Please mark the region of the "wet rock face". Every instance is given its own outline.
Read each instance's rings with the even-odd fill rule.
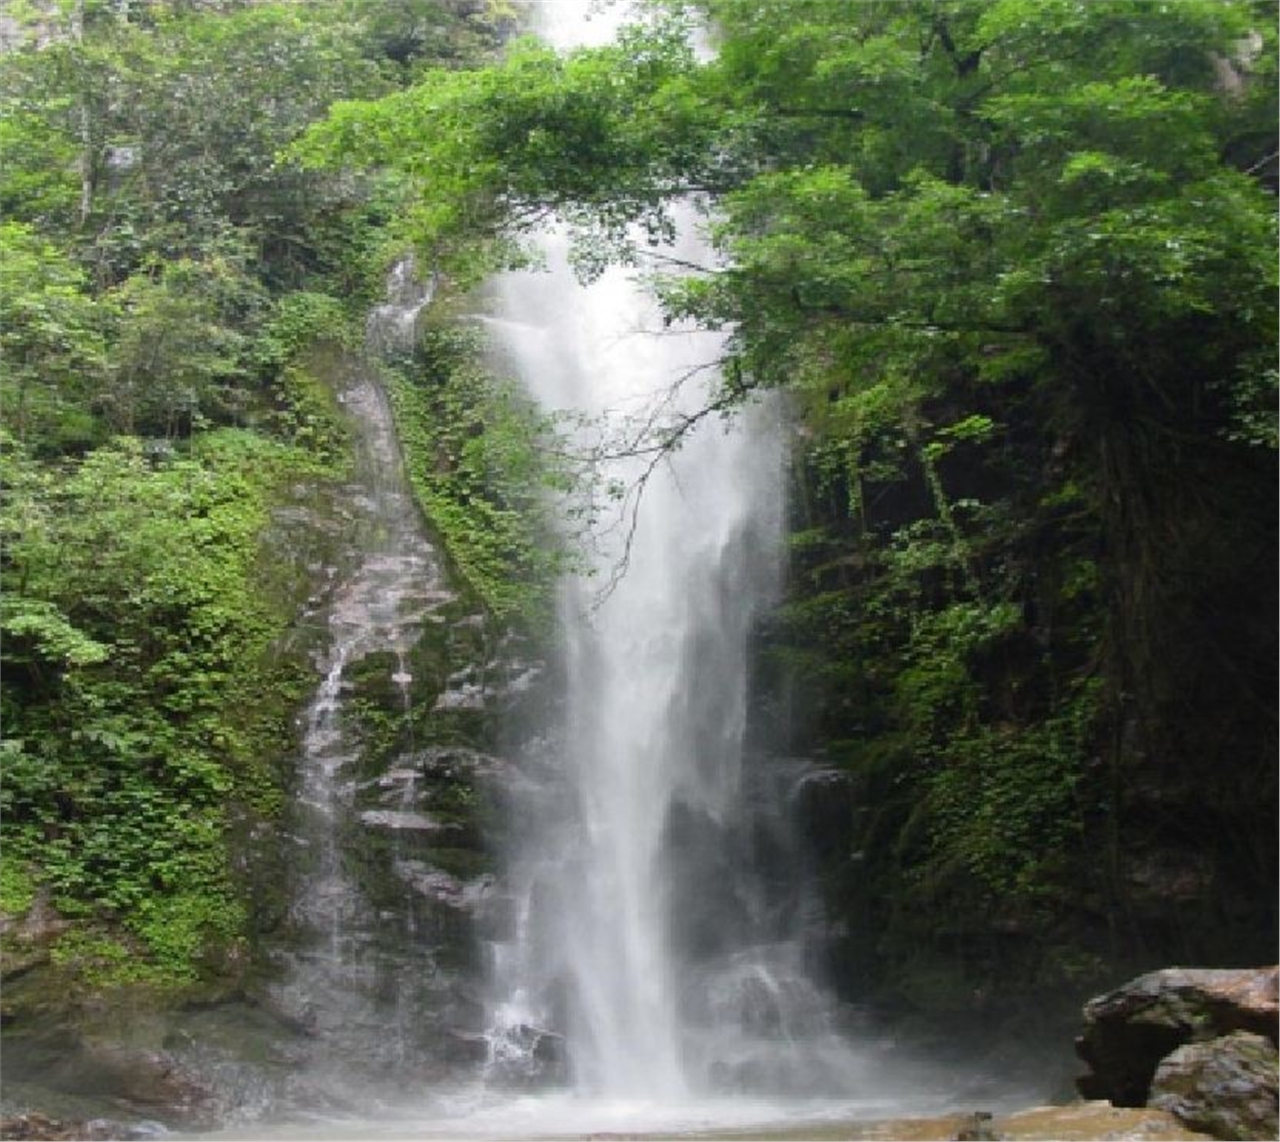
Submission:
[[[1242,1031],[1204,1042],[1189,1043],[1175,1050],[1159,1064],[1151,1085],[1150,1106],[1169,1111],[1186,1124],[1221,1139],[1275,1139],[1280,1136],[1280,1122],[1277,1115],[1277,1068],[1280,1062],[1275,1044],[1264,1036]]]
[[[1090,1066],[1090,1073],[1077,1080],[1077,1087],[1084,1098],[1107,1099],[1117,1106],[1144,1106],[1159,1062],[1185,1043],[1206,1041],[1244,1029],[1276,1042],[1278,969],[1271,967],[1257,969],[1168,969],[1147,974],[1087,1003],[1084,1010],[1085,1029],[1075,1044],[1078,1056]]]
[[[130,1138],[163,1133],[165,1128],[198,1129],[210,1127],[217,1119],[217,1096],[210,1083],[148,1033],[148,1016],[122,1010],[101,1012],[97,1026],[87,1030],[67,1023],[31,1029],[6,1041],[5,1078],[6,1107],[38,1106],[50,1114],[28,1113],[8,1118],[0,1137],[42,1138],[75,1137]],[[67,1112],[78,1117],[105,1113],[131,1119],[142,1133],[128,1133],[133,1127],[122,1121],[91,1118],[86,1122],[61,1118]],[[37,1090],[58,1092],[48,1106],[30,1099]],[[63,1128],[84,1133],[57,1133]]]

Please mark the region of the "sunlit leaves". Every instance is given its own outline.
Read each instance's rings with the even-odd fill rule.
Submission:
[[[86,404],[106,369],[105,313],[88,294],[85,275],[66,255],[22,223],[0,224],[0,393],[9,426],[20,438],[29,438],[34,445],[72,443],[90,428],[85,422]]]
[[[228,797],[240,787],[243,766],[259,761],[240,752],[254,737],[254,714],[228,707],[241,685],[251,685],[263,655],[285,620],[255,588],[258,542],[272,488],[298,472],[298,456],[245,432],[201,436],[190,456],[148,454],[136,439],[94,451],[56,482],[13,449],[6,456],[6,492],[0,515],[5,537],[4,590],[0,621],[5,636],[7,724],[4,799],[8,859],[37,861],[62,913],[114,919],[132,931],[150,956],[141,965],[157,979],[191,975],[194,955],[208,937],[229,938],[239,924],[221,844]]]

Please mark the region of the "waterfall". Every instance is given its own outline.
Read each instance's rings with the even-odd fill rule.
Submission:
[[[509,828],[516,932],[496,947],[492,1069],[497,1078],[535,1080],[553,1072],[530,1046],[562,1035],[572,1086],[585,1094],[667,1100],[738,1091],[794,1093],[847,1082],[857,1064],[832,1027],[832,1004],[809,980],[796,922],[805,901],[785,838],[772,847],[774,892],[758,849],[761,836],[786,837],[779,807],[790,772],[756,773],[744,767],[750,632],[779,587],[783,530],[784,445],[777,406],[766,402],[726,422],[705,416],[671,456],[622,456],[607,475],[630,492],[603,527],[592,580],[564,583],[559,606],[564,694],[561,713],[526,752],[527,790]],[[616,268],[585,289],[567,269],[565,235],[544,238],[547,272],[507,274],[495,287],[494,329],[499,351],[545,408],[594,417],[690,416],[704,406],[723,344],[718,335],[669,326],[626,272]],[[575,4],[540,5],[551,41],[570,45],[582,27],[607,36],[607,25],[574,23]],[[691,211],[683,211],[679,259],[702,258]],[[617,579],[601,606],[592,608],[592,591]]]

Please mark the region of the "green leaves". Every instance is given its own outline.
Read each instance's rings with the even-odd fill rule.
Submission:
[[[107,661],[110,656],[108,647],[86,636],[72,625],[58,608],[47,601],[6,596],[0,602],[0,630],[20,643],[29,642],[32,646],[31,654],[40,659],[71,667],[93,665]],[[12,661],[20,659],[23,652],[13,650],[11,643],[8,651]]]
[[[266,683],[264,656],[290,616],[272,608],[256,589],[259,537],[274,488],[305,470],[294,452],[247,433],[232,430],[201,436],[188,456],[151,457],[131,438],[93,452],[55,483],[10,449],[3,514],[6,547],[0,623],[5,633],[7,749],[3,758],[7,859],[32,862],[63,913],[111,919],[131,932],[149,959],[128,963],[153,979],[189,978],[205,940],[226,941],[240,924],[222,845],[228,802],[234,795],[257,796],[253,781],[241,778],[263,764],[263,719],[292,697],[254,692]],[[115,976],[94,954],[84,970]]]
[[[549,488],[563,475],[550,449],[551,428],[513,384],[489,373],[481,363],[479,342],[465,332],[438,330],[427,334],[416,360],[403,362],[388,377],[398,434],[404,444],[411,483],[432,525],[439,530],[456,570],[495,618],[529,626],[547,622],[555,577],[563,567],[562,539],[553,530],[548,501]]]
[[[510,239],[557,213],[575,223],[587,239],[603,240],[624,250],[626,226],[634,221],[656,235],[667,228],[666,198],[710,174],[713,108],[687,80],[694,62],[677,24],[658,22],[651,27],[629,29],[616,46],[575,52],[563,58],[530,38],[510,45],[500,66],[477,72],[431,71],[412,89],[370,104],[341,103],[290,152],[308,164],[391,166],[413,180],[419,200],[406,219],[406,232],[436,264],[468,277],[514,258]]]
[[[0,398],[5,406],[7,423],[16,436],[39,448],[57,448],[93,436],[84,418],[86,404],[106,371],[106,331],[108,310],[97,306],[88,293],[85,275],[62,251],[40,237],[29,225],[7,222],[0,225]]]

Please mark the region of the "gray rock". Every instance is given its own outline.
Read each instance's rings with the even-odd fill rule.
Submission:
[[[1172,1113],[1190,1127],[1222,1139],[1275,1139],[1280,1137],[1280,1123],[1277,1112],[1277,1068],[1280,1062],[1275,1045],[1266,1037],[1241,1030],[1212,1040],[1189,1043],[1176,1049],[1160,1063],[1152,1080],[1149,1105]]]
[[[363,811],[360,815],[360,821],[368,827],[388,829],[394,831],[432,832],[442,829],[441,824],[424,814],[404,810],[379,809]]]
[[[401,860],[396,863],[395,870],[400,879],[426,900],[465,912],[473,912],[484,905],[493,888],[494,878],[489,875],[483,875],[470,881],[464,881],[441,870],[416,860]]]
[[[798,780],[790,793],[791,807],[803,835],[810,838],[816,852],[828,858],[849,853],[854,846],[856,814],[855,781],[849,773],[833,769],[815,769],[807,772]]]
[[[1245,969],[1167,969],[1146,974],[1086,1004],[1084,1011],[1085,1028],[1076,1042],[1076,1054],[1090,1066],[1090,1073],[1077,1080],[1077,1089],[1086,1099],[1107,1099],[1116,1106],[1145,1106],[1151,1082],[1159,1062],[1183,1044],[1213,1039],[1243,1029],[1276,1041],[1278,974],[1276,967]]]
[[[479,1065],[489,1061],[490,1049],[488,1038],[482,1034],[449,1029],[444,1035],[444,1057],[449,1062]]]

